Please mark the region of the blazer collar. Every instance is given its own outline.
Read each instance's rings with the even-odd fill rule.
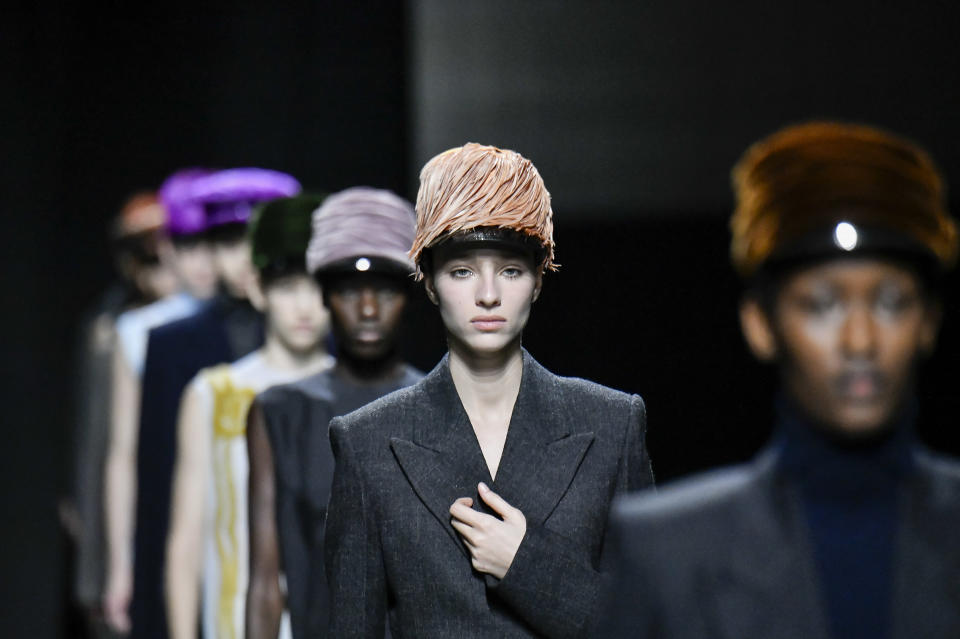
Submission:
[[[478,442],[450,375],[448,354],[421,383],[422,405],[414,419],[410,440],[392,438],[391,445],[398,462],[419,497],[464,552],[459,536],[450,524],[449,507],[458,497],[473,497],[475,510],[488,511],[477,493],[477,482],[484,481],[512,505],[523,511],[529,525],[538,525],[547,518],[568,488],[593,438],[591,432],[580,432],[570,420],[571,413],[559,391],[559,379],[541,366],[524,349],[521,381],[496,479],[492,481]]]
[[[754,462],[754,479],[747,494],[737,502],[735,517],[739,527],[729,548],[719,554],[713,569],[706,571],[704,589],[710,596],[705,599],[705,615],[718,636],[731,639],[742,637],[766,637],[799,638],[828,636],[825,613],[822,607],[812,551],[798,495],[777,469],[779,450],[767,449]]]
[[[960,546],[955,539],[960,526],[960,508],[956,505],[960,499],[960,482],[940,476],[933,470],[937,462],[922,449],[915,448],[914,455],[916,472],[905,490],[902,513],[898,531],[899,540],[894,577],[894,629],[892,636],[898,639],[910,637],[960,636]]]
[[[808,530],[796,490],[777,469],[777,451],[768,448],[755,463],[755,480],[738,516],[745,522],[738,534],[751,542],[732,543],[707,577],[707,616],[719,636],[728,638],[761,636],[792,637],[827,637],[828,632]],[[899,639],[918,637],[960,636],[960,550],[954,538],[960,527],[960,510],[956,505],[960,497],[959,483],[947,481],[931,470],[934,463],[924,451],[914,451],[916,473],[904,489],[898,531],[898,545],[895,559],[892,638]]]

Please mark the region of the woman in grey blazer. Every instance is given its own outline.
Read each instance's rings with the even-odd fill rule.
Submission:
[[[609,507],[615,494],[652,485],[652,473],[645,445],[645,414],[642,399],[583,380],[557,377],[542,367],[521,347],[521,334],[540,288],[544,270],[553,269],[552,211],[548,192],[532,163],[513,152],[470,143],[437,156],[423,168],[417,204],[417,236],[411,251],[431,300],[440,308],[450,351],[423,381],[331,422],[330,433],[336,467],[326,527],[325,560],[331,595],[330,637],[382,637],[387,616],[393,637],[572,637],[585,635],[594,621],[601,586],[600,561]]]

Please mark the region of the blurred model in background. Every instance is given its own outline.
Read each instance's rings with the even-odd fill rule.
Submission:
[[[135,491],[135,523],[125,529],[126,538],[134,537],[133,590],[130,608],[131,634],[136,637],[166,637],[162,577],[167,527],[170,510],[170,485],[176,438],[176,416],[183,388],[202,368],[235,360],[261,346],[263,337],[263,316],[248,302],[247,293],[253,277],[246,227],[253,207],[259,203],[296,194],[300,189],[298,182],[288,174],[262,169],[247,168],[222,170],[198,176],[178,192],[178,204],[186,217],[204,224],[219,284],[219,292],[190,316],[153,329],[148,338],[143,376],[138,435],[133,443],[136,474],[128,480]]]
[[[274,385],[290,382],[332,367],[333,359],[323,347],[330,320],[317,283],[306,271],[305,256],[316,198],[277,199],[261,207],[251,223],[251,249],[258,276],[253,291],[255,305],[266,313],[266,340],[263,347],[231,364],[202,370],[187,388],[180,408],[171,520],[167,554],[165,584],[170,636],[176,639],[196,638],[199,618],[204,637],[242,637],[248,576],[247,509],[248,459],[245,433],[248,409],[256,393]],[[290,637],[288,622],[279,636]]]
[[[957,255],[957,230],[946,210],[943,181],[928,155],[911,142],[872,127],[824,122],[789,127],[750,147],[732,173],[738,208],[731,219],[733,260],[747,287],[739,308],[743,333],[754,356],[777,367],[781,386],[774,442],[753,463],[680,482],[654,495],[630,497],[614,509],[615,576],[603,637],[735,637],[907,639],[960,637],[960,603],[957,577],[960,566],[960,464],[922,450],[913,437],[918,404],[915,387],[917,364],[933,350],[940,321],[940,280]]]
[[[398,340],[414,268],[408,254],[414,237],[415,223],[413,206],[389,191],[357,186],[330,196],[314,215],[313,232],[307,255],[307,267],[322,287],[324,304],[330,313],[337,357],[335,367],[296,383],[275,387],[258,395],[250,412],[247,434],[250,459],[250,513],[251,573],[247,604],[247,639],[276,638],[284,606],[289,610],[294,638],[325,636],[329,613],[329,596],[323,564],[323,538],[326,510],[333,473],[333,458],[329,443],[328,424],[333,417],[351,412],[388,393],[417,382],[423,374],[401,361]]]
[[[120,314],[172,294],[177,284],[168,262],[160,258],[165,240],[166,213],[155,194],[144,192],[129,198],[112,224],[110,241],[116,279],[81,321],[76,361],[73,437],[74,462],[71,495],[62,513],[76,545],[73,596],[87,614],[91,636],[105,636],[102,607],[106,568],[104,522],[104,468],[109,443],[112,366],[116,344],[115,323]]]
[[[109,452],[106,463],[106,501],[103,516],[106,521],[108,548],[108,568],[103,600],[106,621],[117,632],[127,632],[129,628],[128,606],[132,595],[132,536],[137,436],[144,360],[149,330],[155,327],[194,313],[215,291],[217,280],[211,249],[206,238],[207,223],[203,217],[194,215],[183,205],[184,195],[194,180],[209,173],[198,168],[175,173],[166,180],[159,191],[159,200],[167,214],[164,233],[158,240],[157,251],[160,263],[175,277],[175,291],[148,305],[122,313],[116,323],[118,345],[114,352],[111,380]]]

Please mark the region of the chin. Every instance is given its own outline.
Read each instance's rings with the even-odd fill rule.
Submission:
[[[301,355],[305,355],[316,349],[320,342],[319,336],[315,336],[311,338],[308,338],[301,336],[284,340],[288,348],[295,353]]]
[[[386,356],[390,350],[388,345],[382,342],[372,343],[351,342],[346,348],[352,357],[361,360],[373,360],[380,359]]]
[[[891,426],[891,411],[886,407],[858,406],[841,409],[836,417],[832,422],[832,430],[841,437],[853,440],[870,438],[888,431]]]

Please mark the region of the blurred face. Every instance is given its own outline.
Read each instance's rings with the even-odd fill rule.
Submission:
[[[338,346],[351,357],[362,360],[375,360],[384,358],[393,352],[406,302],[406,293],[402,283],[393,278],[372,273],[357,273],[332,279],[326,292],[328,305]]]
[[[493,354],[518,343],[528,319],[531,305],[539,295],[542,275],[529,256],[497,248],[459,248],[454,245],[435,249],[433,274],[428,275],[425,282],[428,296],[439,308],[449,339],[478,355]]]
[[[250,287],[256,279],[255,271],[252,262],[250,242],[244,238],[233,241],[218,241],[213,243],[213,254],[217,272],[224,285],[231,296],[238,298],[246,298]]]
[[[177,280],[172,270],[162,262],[143,264],[137,267],[135,283],[141,294],[148,299],[159,299],[175,293],[177,289]]]
[[[830,430],[852,437],[874,434],[891,424],[911,390],[917,359],[933,348],[940,315],[923,297],[920,281],[913,272],[892,262],[868,258],[837,260],[803,269],[788,277],[781,286],[770,319],[758,307],[741,309],[745,332],[754,352],[764,359],[776,359],[780,365],[782,381],[788,394],[808,415]]]
[[[169,258],[163,261],[169,266],[184,290],[195,297],[201,299],[209,298],[214,294],[217,282],[217,275],[210,245],[206,242],[199,241],[185,243],[179,242],[171,245],[168,254]]]
[[[319,285],[310,277],[305,273],[282,276],[272,281],[263,289],[263,303],[270,333],[280,341],[289,351],[299,354],[306,354],[316,348],[327,333],[329,325],[329,315],[323,304]]]

